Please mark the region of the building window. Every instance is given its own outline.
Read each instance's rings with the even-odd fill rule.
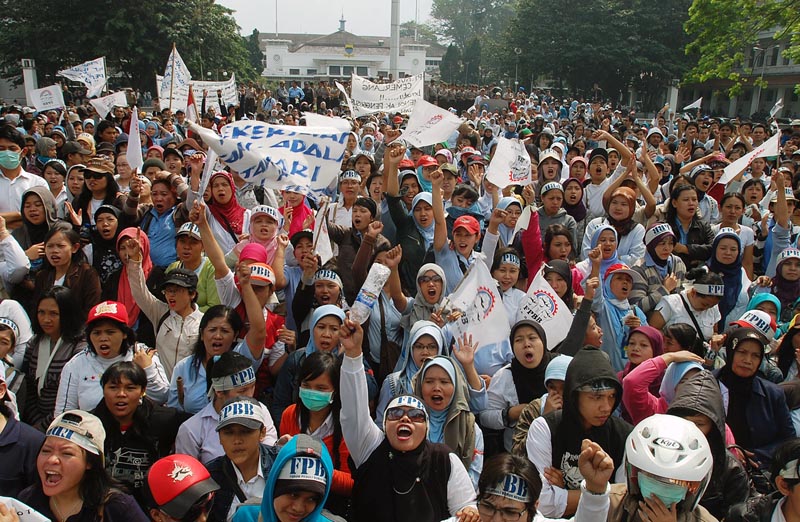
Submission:
[[[356,74],[360,76],[369,76],[368,67],[362,66],[358,66],[360,67],[356,67]]]
[[[790,59],[787,53],[784,50],[783,57],[783,66],[787,66],[790,65]]]
[[[780,49],[777,45],[772,48],[771,55],[769,59],[769,66],[776,66],[778,62],[778,58],[780,53]]]
[[[437,66],[440,64],[440,60],[436,59],[428,59],[425,61],[425,65],[428,66]]]
[[[292,76],[299,76],[300,74],[300,69],[294,68],[290,68],[289,71],[289,75]]]
[[[344,76],[348,76],[352,75],[354,71],[354,67],[352,66],[343,66],[342,69],[342,73]]]
[[[334,76],[340,76],[341,74],[341,66],[332,65],[330,66],[329,67],[329,75]]]
[[[379,69],[378,73],[378,77],[385,78],[386,78],[389,76],[389,72],[387,71],[380,71]]]
[[[317,75],[317,69],[307,69],[306,71],[306,75],[309,76],[313,76]]]

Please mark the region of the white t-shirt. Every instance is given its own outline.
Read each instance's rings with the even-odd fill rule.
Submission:
[[[673,294],[662,297],[657,305],[655,310],[659,312],[665,321],[665,327],[678,323],[687,324],[694,327],[694,324],[682,302],[681,295],[685,299],[703,333],[704,340],[709,341],[714,332],[714,325],[722,318],[717,305],[704,311],[699,311],[693,308],[686,294],[686,290],[678,294]]]

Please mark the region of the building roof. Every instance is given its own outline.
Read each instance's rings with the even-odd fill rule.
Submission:
[[[265,40],[287,40],[292,42],[289,48],[290,52],[298,52],[302,47],[314,48],[325,47],[342,48],[347,44],[351,44],[356,48],[389,48],[390,42],[390,37],[382,36],[361,36],[345,31],[337,31],[328,35],[289,33],[273,33],[265,32],[259,33],[259,41],[263,44]],[[446,47],[436,42],[424,41],[415,41],[410,37],[401,37],[401,46],[407,44],[416,44],[428,46],[426,52],[427,57],[443,57],[446,51]]]

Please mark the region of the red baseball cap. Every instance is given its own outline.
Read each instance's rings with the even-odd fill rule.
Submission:
[[[463,215],[456,219],[453,226],[453,231],[459,228],[464,228],[468,230],[471,234],[480,234],[480,226],[478,222],[474,217],[467,215]]]
[[[419,167],[438,166],[438,163],[435,158],[429,155],[424,155],[419,158],[416,166]]]
[[[123,303],[112,301],[104,301],[94,306],[89,312],[86,325],[98,320],[105,319],[113,320],[125,324],[128,322],[128,311]]]
[[[408,169],[414,169],[415,167],[413,160],[412,160],[408,158],[405,158],[399,162],[398,168],[399,170]]]
[[[397,124],[401,123],[404,121],[402,116],[395,116],[392,121]]]

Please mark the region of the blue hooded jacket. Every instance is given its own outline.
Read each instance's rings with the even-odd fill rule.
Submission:
[[[289,440],[279,452],[267,479],[260,509],[257,505],[243,505],[236,513],[233,519],[234,522],[255,522],[259,520],[266,522],[280,522],[273,508],[273,494],[280,472],[290,459],[297,456],[311,456],[320,458],[328,478],[325,489],[325,494],[312,513],[303,519],[303,522],[345,522],[341,518],[324,511],[323,507],[330,493],[332,476],[334,471],[334,466],[325,445],[307,435],[300,434]]]

